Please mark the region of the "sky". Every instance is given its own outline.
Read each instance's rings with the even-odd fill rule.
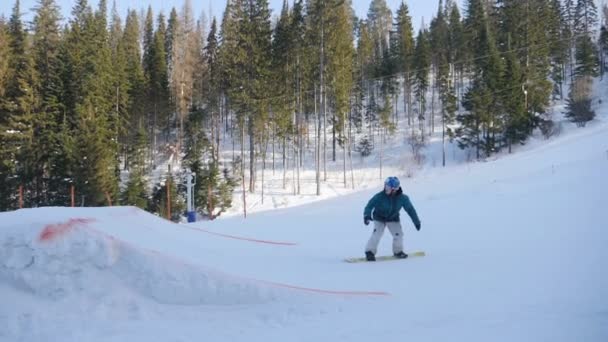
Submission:
[[[121,17],[126,17],[127,9],[139,9],[146,8],[151,5],[156,16],[161,9],[166,15],[174,6],[178,9],[182,7],[184,0],[115,0]],[[414,25],[415,31],[419,28],[423,19],[428,24],[431,18],[436,14],[439,0],[410,0],[405,2],[408,4]],[[193,10],[199,15],[204,12],[207,17],[214,15],[219,18],[221,17],[225,7],[225,0],[192,0]],[[21,10],[24,15],[23,19],[30,22],[33,17],[32,8],[36,6],[38,0],[21,0]],[[365,17],[369,8],[370,0],[353,0],[353,6],[358,17]],[[64,18],[69,18],[72,7],[74,6],[75,0],[55,0],[61,9]],[[8,18],[16,1],[14,0],[0,0],[0,14]],[[278,15],[282,6],[283,0],[270,0],[270,6],[273,11],[273,15]],[[386,0],[391,11],[395,14],[402,0]],[[93,7],[97,6],[98,0],[88,0]],[[458,0],[457,3],[462,4],[464,0]],[[112,0],[107,0],[111,7]],[[289,0],[291,6],[294,0]]]

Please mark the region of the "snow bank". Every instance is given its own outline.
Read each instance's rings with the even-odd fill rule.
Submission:
[[[250,281],[239,279],[205,267],[186,263],[177,258],[135,245],[108,234],[97,228],[111,223],[116,225],[115,217],[127,214],[133,208],[88,209],[47,208],[43,209],[28,209],[1,214],[0,237],[0,281],[42,297],[58,299],[77,294],[93,297],[104,297],[108,292],[125,289],[164,304],[196,305],[203,304],[226,305],[259,303],[271,300],[276,297],[272,289]],[[41,219],[52,213],[48,219]],[[165,225],[173,226],[168,221]]]

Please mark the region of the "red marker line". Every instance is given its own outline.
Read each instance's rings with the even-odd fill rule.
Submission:
[[[67,222],[54,224],[50,224],[46,225],[42,232],[40,233],[39,238],[40,241],[47,241],[55,239],[67,233],[71,230],[80,226],[85,226],[90,223],[94,221],[94,219],[88,218],[70,218]]]
[[[288,246],[294,246],[298,243],[286,242],[281,242],[257,239],[242,237],[214,232],[210,231],[200,228],[190,227],[186,225],[179,225],[192,230],[198,231],[217,236],[233,239],[252,242],[259,243]]]
[[[286,284],[267,281],[259,280],[255,280],[255,281],[269,285],[286,288],[290,289],[324,294],[335,295],[360,296],[389,296],[390,294],[386,292],[380,291],[348,291],[328,290],[312,288],[297,286]]]

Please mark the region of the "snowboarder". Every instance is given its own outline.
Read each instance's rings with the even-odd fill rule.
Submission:
[[[398,258],[407,258],[407,254],[403,250],[403,233],[399,215],[401,207],[407,212],[418,231],[421,229],[421,223],[413,206],[408,196],[404,195],[398,177],[388,177],[384,183],[384,190],[378,193],[371,198],[364,210],[364,225],[369,225],[370,221],[374,221],[374,230],[366,246],[365,254],[367,261],[376,261],[375,257],[378,245],[384,232],[385,227],[389,227],[388,228],[393,237],[393,242],[392,247],[394,256]]]

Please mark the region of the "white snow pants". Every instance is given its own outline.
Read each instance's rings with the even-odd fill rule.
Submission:
[[[387,222],[373,221],[374,225],[374,229],[372,234],[366,246],[366,251],[371,251],[375,256],[377,252],[377,248],[382,237],[386,226],[388,229],[392,235],[393,239],[392,247],[393,253],[398,253],[403,251],[403,234],[402,227],[400,222]]]

